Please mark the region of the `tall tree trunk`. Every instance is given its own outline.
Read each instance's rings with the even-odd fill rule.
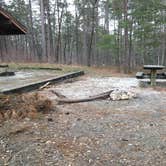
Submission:
[[[33,28],[33,24],[32,9],[32,4],[31,0],[29,0],[29,9],[30,19],[29,17],[30,21],[29,19],[30,23],[30,33],[31,39],[29,39],[30,41],[30,54],[32,57],[32,53],[33,51],[33,55],[36,56],[37,56],[36,47],[35,48],[36,43],[35,40],[35,36]]]
[[[109,12],[110,14],[109,9],[109,5],[110,1],[108,0],[106,0],[105,5],[104,3],[105,13],[105,17],[104,22],[105,20],[104,26],[104,30],[105,28],[106,33],[109,33]]]
[[[128,63],[129,71],[127,72],[131,72],[132,64],[131,66],[132,54],[132,41],[133,27],[133,21],[131,21],[130,25],[129,38],[129,46],[128,59]]]
[[[53,49],[53,47],[52,42],[53,44],[52,33],[51,23],[50,12],[50,7],[49,0],[45,1],[47,2],[46,5],[47,21],[48,19],[47,23],[48,21],[47,26],[47,34],[46,32],[47,36],[47,42],[46,40],[47,46],[48,60],[49,63],[51,63],[51,59],[52,61],[51,57]]]
[[[40,9],[41,15],[40,13],[41,17],[41,24],[42,38],[42,59],[43,57],[44,61],[47,56],[46,41],[46,37],[45,22],[45,5],[44,0],[40,0]]]
[[[78,9],[77,10],[78,6],[77,1],[74,3],[76,3],[75,6],[75,36],[76,40],[75,38],[76,42],[76,46],[75,44],[76,48],[76,54],[75,52],[76,56],[76,60],[78,64],[82,62],[80,60],[79,45],[79,28],[78,30],[79,26],[79,22]]]
[[[91,27],[90,42],[89,44],[87,58],[87,66],[91,66],[92,54],[92,49],[94,37],[95,26],[96,24],[95,23],[96,19],[95,21],[96,15],[96,11],[95,13],[97,6],[96,5],[98,1],[99,0],[95,0],[93,4],[92,13],[92,17],[91,15],[92,19],[92,21],[91,25],[92,23]]]
[[[124,56],[123,60],[124,66],[124,72],[127,73],[129,72],[129,68],[128,64],[129,60],[129,55],[128,51],[129,47],[128,34],[128,0],[124,0],[124,21],[125,25],[124,32]]]
[[[58,21],[58,35],[57,39],[56,54],[56,62],[60,62],[61,58],[61,34],[62,22],[64,11],[64,6],[61,2],[58,1],[60,0],[57,0],[57,7]],[[62,4],[63,6],[60,5]],[[61,7],[61,11],[60,9]]]
[[[88,47],[87,48],[88,44],[87,42],[88,40],[87,25],[88,20],[87,19],[86,11],[85,7],[86,3],[87,2],[83,1],[83,7],[84,5],[83,10],[83,49],[82,47],[83,53],[82,52],[83,57],[82,60],[83,62],[81,63],[86,64],[88,60],[87,61],[87,57]]]

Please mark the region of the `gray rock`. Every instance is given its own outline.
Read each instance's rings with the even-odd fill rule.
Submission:
[[[110,95],[110,100],[116,101],[121,100],[128,100],[136,97],[136,94],[134,92],[121,90],[114,90]]]

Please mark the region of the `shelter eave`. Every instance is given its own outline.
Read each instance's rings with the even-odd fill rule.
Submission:
[[[10,14],[6,11],[0,7],[0,35],[11,35],[26,34],[27,32],[27,30],[25,26],[24,26],[18,21]]]

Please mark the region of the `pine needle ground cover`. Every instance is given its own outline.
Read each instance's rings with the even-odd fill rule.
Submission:
[[[14,95],[7,96],[5,95],[1,95],[0,98],[0,120],[1,122],[5,120],[13,119],[17,119],[18,120],[27,117],[34,118],[39,113],[46,113],[53,110],[52,103],[51,101],[41,96],[37,93],[28,93],[30,94]]]

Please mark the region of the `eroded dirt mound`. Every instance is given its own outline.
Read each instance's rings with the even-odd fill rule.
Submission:
[[[0,98],[0,122],[13,118],[17,119],[21,119],[27,117],[29,117],[34,118],[39,112],[42,113],[46,113],[54,109],[51,101],[43,96],[37,93],[27,93],[29,94],[15,95],[9,95],[11,96],[1,95]]]

